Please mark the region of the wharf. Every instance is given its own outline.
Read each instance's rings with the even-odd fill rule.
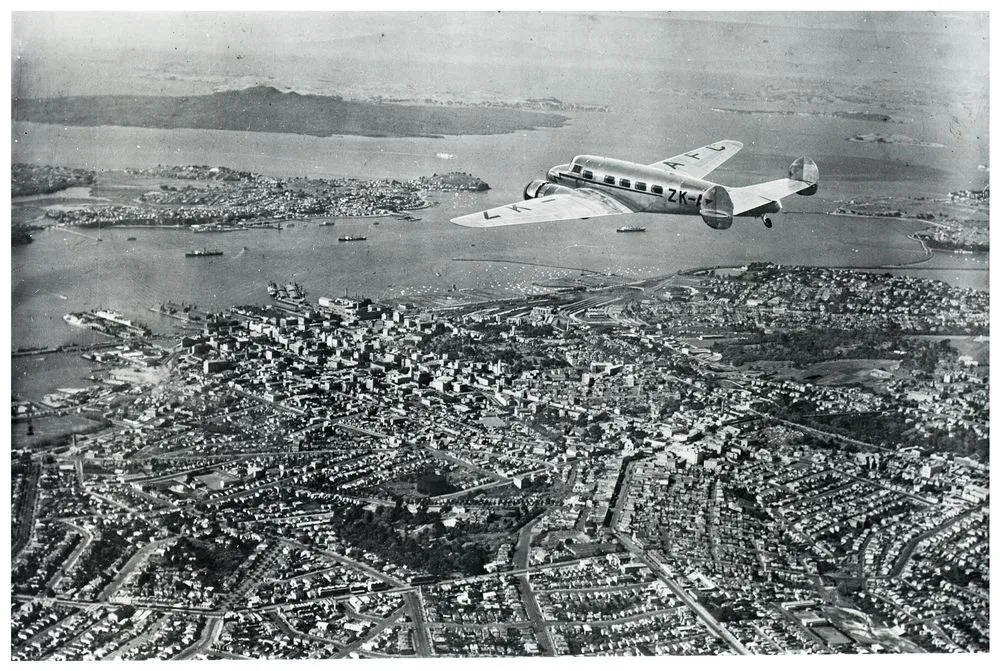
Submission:
[[[157,305],[151,306],[149,310],[168,317],[188,323],[195,322],[204,322],[207,314],[198,310],[195,305],[181,304],[179,305],[170,301]]]

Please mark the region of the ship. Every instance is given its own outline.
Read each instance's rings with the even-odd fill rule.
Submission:
[[[646,228],[641,226],[633,225],[628,225],[617,228],[616,231],[620,233],[632,233],[645,232]]]
[[[334,226],[336,222],[332,221],[325,221],[321,223],[321,226]]]
[[[71,313],[63,316],[64,321],[73,326],[84,328],[90,327],[91,323],[82,316],[81,314]]]
[[[130,236],[131,237],[127,237],[127,241],[136,241],[136,237]]]
[[[114,310],[106,309],[100,309],[93,312],[92,314],[98,318],[125,326],[134,326],[133,322],[126,317],[123,313]]]
[[[152,306],[148,310],[185,322],[202,321],[204,313],[197,312],[195,305],[183,303],[177,304],[171,301]]]
[[[338,238],[340,242],[364,241],[368,238],[364,236],[349,235]]]
[[[239,225],[205,224],[195,224],[190,227],[192,232],[197,233],[219,233],[239,231],[243,231],[247,230],[247,226]]]
[[[289,283],[284,286],[280,286],[272,281],[268,283],[267,288],[268,294],[278,302],[290,306],[298,308],[302,306],[306,301],[306,293],[305,289],[295,282]]]
[[[187,257],[220,256],[223,255],[223,251],[219,250],[209,250],[206,248],[202,250],[193,250],[185,253],[186,258]]]
[[[62,316],[69,325],[95,330],[116,337],[149,337],[152,333],[146,325],[128,319],[122,313],[112,310],[102,309],[91,312],[77,313],[72,313]]]

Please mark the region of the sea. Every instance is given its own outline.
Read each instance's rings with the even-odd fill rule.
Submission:
[[[167,301],[190,304],[211,312],[234,305],[268,303],[267,282],[300,283],[313,301],[321,296],[364,296],[393,305],[415,294],[481,289],[517,293],[538,293],[539,285],[595,272],[634,280],[702,266],[737,266],[757,261],[799,265],[851,267],[934,278],[961,287],[988,290],[988,255],[936,253],[928,262],[922,245],[910,236],[925,225],[903,220],[828,215],[842,202],[885,196],[947,197],[948,190],[973,187],[977,150],[942,141],[936,146],[857,143],[846,139],[870,131],[872,122],[821,115],[733,114],[718,102],[667,95],[614,104],[608,112],[569,112],[566,126],[493,135],[408,138],[328,137],[207,130],[104,127],[83,128],[21,122],[11,124],[13,161],[112,170],[170,165],[221,165],[275,176],[408,178],[460,170],[484,179],[493,188],[485,193],[430,193],[433,206],[416,212],[419,222],[386,217],[337,219],[332,227],[311,220],[282,228],[205,235],[171,228],[49,229],[35,233],[33,243],[11,249],[11,347],[53,347],[102,337],[67,325],[64,313],[109,307],[148,324],[157,333],[178,333],[178,323],[149,309]],[[637,215],[488,229],[467,229],[450,224],[452,217],[520,200],[525,184],[578,154],[596,154],[650,163],[722,139],[742,140],[745,149],[711,177],[733,187],[785,176],[790,161],[804,154],[819,164],[821,185],[816,197],[789,197],[769,230],[755,219],[738,219],[728,231],[713,230],[695,217]],[[65,354],[13,359],[13,395],[37,398],[44,389],[79,386],[85,368]],[[944,141],[948,105],[907,110],[891,131]],[[190,258],[184,252],[205,247],[223,250],[222,256]],[[614,229],[629,224],[645,226],[643,234],[620,234]],[[75,202],[100,195],[75,189],[66,195]],[[348,233],[367,237],[363,242],[340,243],[337,238]],[[14,198],[14,209],[33,201]]]

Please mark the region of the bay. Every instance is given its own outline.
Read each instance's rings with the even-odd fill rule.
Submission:
[[[849,120],[705,113],[705,101],[687,102],[673,98],[668,118],[653,103],[612,113],[576,112],[567,127],[497,135],[431,138],[316,137],[183,129],[81,128],[28,123],[13,123],[13,161],[107,170],[189,164],[220,165],[277,176],[404,178],[461,170],[485,179],[493,189],[483,194],[431,194],[436,206],[415,213],[422,219],[413,223],[390,218],[339,220],[333,228],[305,221],[283,230],[259,230],[210,235],[178,229],[105,229],[99,233],[51,228],[34,234],[33,244],[12,248],[12,346],[52,346],[81,341],[82,333],[61,320],[66,312],[111,307],[150,325],[158,333],[174,332],[178,323],[148,310],[167,300],[215,311],[238,303],[268,303],[267,282],[300,282],[311,298],[352,294],[396,303],[415,293],[452,289],[539,290],[533,284],[595,272],[635,278],[669,274],[685,268],[766,261],[783,264],[874,267],[918,262],[925,254],[910,236],[922,226],[914,222],[827,216],[839,201],[872,196],[919,193],[937,197],[968,181],[968,162],[934,147],[872,146],[844,141],[864,124]],[[459,228],[448,222],[455,216],[519,200],[525,183],[579,153],[594,153],[650,162],[723,137],[746,140],[746,148],[712,177],[725,184],[740,185],[781,176],[795,156],[809,154],[821,165],[821,190],[814,198],[788,198],[771,231],[753,219],[739,219],[729,231],[714,231],[696,218],[636,215],[484,230]],[[938,255],[925,265],[897,271],[932,277],[955,284],[986,290],[988,255]],[[183,252],[206,246],[223,250],[223,256],[187,259]],[[615,227],[641,223],[648,231],[640,235],[620,235]],[[367,236],[364,242],[338,243],[344,233]]]

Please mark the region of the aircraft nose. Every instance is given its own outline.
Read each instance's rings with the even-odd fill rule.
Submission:
[[[548,170],[547,175],[547,181],[558,181],[560,169],[566,166],[554,166]]]

